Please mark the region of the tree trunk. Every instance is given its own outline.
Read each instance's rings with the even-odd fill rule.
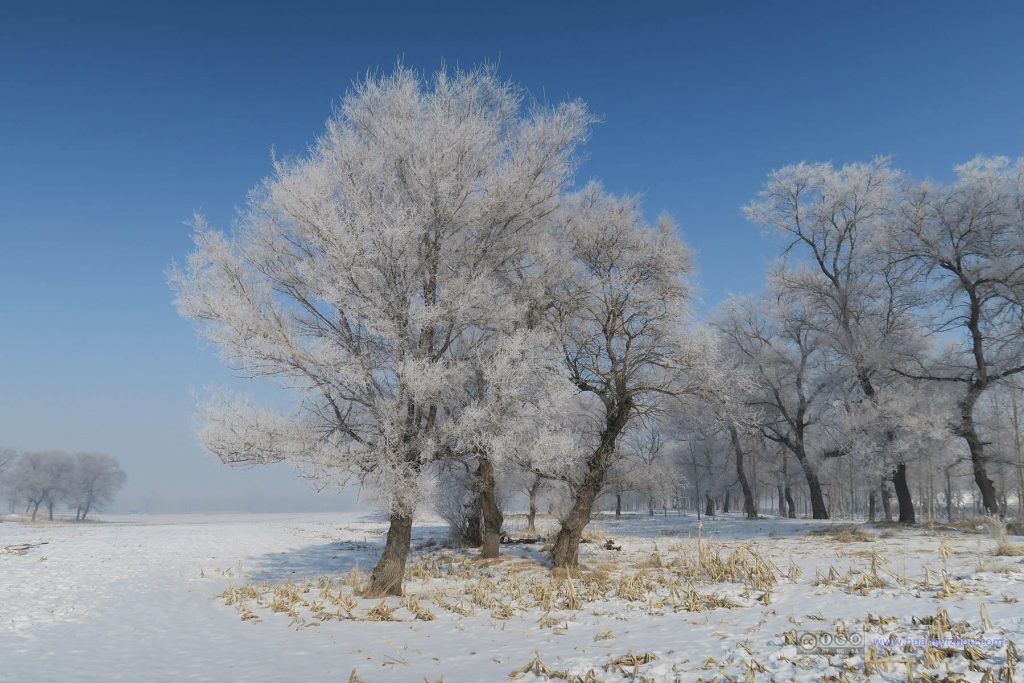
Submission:
[[[649,516],[654,516],[655,512],[655,500],[653,495],[648,494],[648,512]]]
[[[713,499],[709,493],[705,493],[705,516],[710,517],[715,515],[715,508]]]
[[[874,490],[869,491],[868,504],[868,522],[872,523],[876,521],[876,494]]]
[[[784,488],[785,499],[788,507],[788,518],[793,518],[794,520],[797,516],[795,504],[790,486],[786,485]]]
[[[529,490],[529,507],[527,519],[527,532],[531,534],[536,534],[536,529],[535,525],[537,510],[537,498],[541,483],[541,478],[538,474],[535,479]]]
[[[973,391],[961,404],[961,416],[960,435],[967,443],[970,453],[974,478],[982,497],[982,506],[987,513],[993,515],[999,515],[999,508],[994,483],[987,475],[983,443],[976,430],[973,415],[973,408],[976,398]]]
[[[829,519],[829,514],[824,499],[820,482],[814,467],[804,453],[796,453],[797,458],[800,463],[804,473],[808,486],[811,508],[811,515],[813,519]]]
[[[34,502],[34,504],[32,512],[31,520],[34,521],[36,520],[38,510],[40,506],[40,502]]]
[[[857,511],[857,502],[856,489],[852,459],[849,463],[849,481],[850,485],[849,494],[849,511],[851,519],[855,518]]]
[[[1021,419],[1018,402],[1018,392],[1011,388],[1011,409],[1012,423],[1014,438],[1014,446],[1016,457],[1017,486],[1018,490],[1017,503],[1017,515],[1019,520],[1024,520],[1024,444],[1022,444],[1022,428]]]
[[[560,568],[570,568],[578,566],[578,553],[580,540],[584,529],[590,520],[590,515],[604,478],[602,473],[599,482],[596,476],[588,476],[584,483],[578,490],[574,498],[572,508],[562,521],[551,552],[554,566]]]
[[[726,489],[723,506],[722,513],[728,513],[730,509],[731,489]]]
[[[366,592],[367,597],[401,596],[405,566],[410,550],[413,515],[404,513],[392,513],[384,550],[371,575],[369,587]]]
[[[948,466],[945,470],[946,496],[946,504],[947,522],[953,522],[952,503],[952,492],[950,468]]]
[[[615,514],[616,518],[620,518],[622,513],[621,494],[616,492],[615,499],[616,503],[615,504]]]
[[[936,496],[934,476],[934,471],[931,467],[931,463],[929,458],[928,469],[928,518],[929,524],[934,523],[936,517],[935,512],[935,504]]]
[[[787,517],[786,501],[782,484],[778,484],[777,486],[778,512],[778,517],[783,518]]]
[[[480,557],[485,558],[495,558],[499,556],[500,548],[501,530],[503,522],[503,515],[497,501],[496,484],[493,465],[487,457],[480,457],[478,471],[479,497],[482,509],[483,523],[483,539]]]
[[[469,504],[464,505],[464,521],[461,542],[464,547],[478,547],[482,546],[483,542],[481,499],[479,493],[476,493]]]
[[[890,500],[890,493],[888,487],[887,481],[883,478],[881,485],[881,496],[884,518],[885,522],[892,522],[892,512]]]
[[[911,524],[915,524],[915,513],[911,494],[906,477],[906,465],[901,463],[896,468],[893,473],[893,482],[898,503],[900,523]]]
[[[754,494],[749,482],[745,474],[744,465],[744,452],[739,437],[738,432],[734,426],[730,425],[729,430],[735,453],[735,458],[737,476],[741,487],[744,499],[744,508],[745,514],[748,519],[757,519],[757,510],[754,498]]]
[[[624,399],[614,412],[606,415],[606,422],[598,446],[587,462],[587,469],[584,479],[574,492],[572,506],[566,516],[562,520],[551,551],[554,568],[572,568],[578,565],[579,545],[583,531],[590,520],[594,503],[604,486],[618,437],[626,425],[633,407],[630,399]]]

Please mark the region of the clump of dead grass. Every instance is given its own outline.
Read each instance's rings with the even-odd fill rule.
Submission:
[[[996,543],[993,553],[997,556],[1024,556],[1024,544],[1022,544],[1010,541],[1009,537],[1007,524],[1003,521],[995,517],[986,516],[982,518],[983,524]]]
[[[946,524],[945,527],[950,529],[967,533],[984,533],[987,527],[986,517],[982,516],[954,520]]]
[[[510,672],[508,676],[508,680],[517,680],[529,674],[548,679],[558,679],[580,683],[601,683],[593,669],[588,670],[585,674],[574,674],[566,670],[553,669],[544,664],[540,657],[539,652],[535,652],[535,658],[525,665],[517,668]]]
[[[723,548],[713,542],[701,539],[675,556],[665,567],[680,579],[692,582],[723,583],[738,583],[753,589],[765,591],[774,587],[784,573],[771,558],[763,554],[753,544],[746,544],[726,554]]]

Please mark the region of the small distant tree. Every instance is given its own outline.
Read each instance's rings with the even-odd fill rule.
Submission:
[[[11,449],[0,449],[0,495],[6,496],[10,504],[11,512],[14,512],[16,504],[16,494],[13,482],[10,477],[10,471],[18,456],[17,452]]]
[[[478,494],[473,490],[473,477],[469,463],[461,460],[440,468],[433,501],[434,512],[448,524],[451,539],[460,545],[468,547],[477,547],[483,543],[482,512]]]
[[[656,507],[667,507],[667,501],[670,495],[670,483],[674,480],[675,456],[681,446],[678,442],[666,436],[667,432],[663,428],[659,421],[651,421],[632,431],[623,445],[627,454],[617,466],[613,480],[618,480],[624,490],[634,491],[646,496],[648,515],[654,515]]]
[[[121,468],[117,459],[110,455],[98,453],[82,453],[74,455],[74,465],[70,475],[70,481],[65,492],[67,504],[76,510],[76,520],[83,521],[91,511],[101,509],[111,501],[126,483],[127,477]]]
[[[52,450],[44,451],[26,452],[17,459],[9,475],[16,496],[26,504],[25,513],[31,513],[31,520],[36,520],[39,508],[43,507],[47,510],[49,519],[53,520],[53,513],[57,503],[65,500],[72,484],[75,461],[71,455],[63,451]]]
[[[11,449],[0,449],[0,475],[12,464],[17,457],[17,452]]]
[[[528,503],[527,520],[527,525],[526,532],[530,534],[536,534],[536,520],[539,498],[545,484],[546,480],[542,475],[527,472],[519,489],[526,495]]]

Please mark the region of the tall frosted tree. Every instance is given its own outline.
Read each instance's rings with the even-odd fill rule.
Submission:
[[[214,343],[232,368],[250,377],[274,379],[296,397],[291,412],[256,408],[243,399],[222,396],[204,408],[203,444],[226,464],[290,461],[318,476],[343,481],[352,475],[372,485],[391,518],[386,543],[367,590],[372,594],[400,594],[420,482],[434,461],[459,454],[449,441],[461,415],[479,415],[465,409],[481,355],[503,346],[495,337],[528,314],[509,286],[531,268],[531,250],[544,241],[573,168],[573,150],[584,138],[591,120],[583,104],[572,102],[553,107],[525,106],[521,91],[486,69],[422,78],[401,67],[393,75],[367,78],[349,93],[305,158],[274,162],[274,174],[253,191],[239,225],[230,237],[196,220],[195,252],[170,275],[180,313],[195,320],[202,335]]]
[[[746,217],[782,235],[787,241],[784,253],[788,262],[776,270],[774,281],[785,297],[799,300],[806,311],[807,323],[815,328],[817,342],[828,346],[838,359],[836,371],[844,375],[851,386],[854,402],[878,403],[881,392],[902,383],[892,369],[904,357],[920,350],[917,326],[911,314],[912,298],[897,284],[904,270],[886,259],[885,244],[897,220],[901,178],[884,157],[867,164],[850,164],[837,169],[830,164],[793,164],[771,173],[757,199],[745,208]],[[895,447],[896,434],[882,421],[876,423],[881,441],[889,440],[895,446],[876,453],[885,460],[897,493],[900,522],[914,522],[915,516],[907,479],[906,452]]]
[[[921,360],[917,368],[903,373],[911,378],[942,383],[958,395],[954,432],[963,439],[969,450],[973,476],[987,513],[999,514],[998,496],[988,469],[984,439],[979,432],[975,412],[981,397],[994,386],[1024,373],[1024,159],[977,158],[956,168],[958,179],[947,185],[924,182],[911,187],[904,202],[902,219],[891,244],[894,257],[916,267],[917,285],[927,292],[921,314],[942,346],[939,356]]]
[[[580,539],[615,463],[624,455],[618,443],[628,427],[638,419],[656,417],[666,404],[686,396],[711,396],[722,378],[714,372],[715,354],[709,336],[696,333],[687,311],[693,294],[689,282],[692,268],[688,249],[682,244],[671,221],[663,219],[654,227],[645,221],[636,199],[610,197],[593,183],[578,194],[567,209],[563,236],[567,259],[573,270],[562,283],[550,311],[550,321],[560,342],[565,374],[580,394],[580,404],[585,407],[578,432],[580,438],[574,464],[559,475],[568,490],[569,508],[563,518],[551,552],[556,567],[576,566]]]
[[[797,301],[787,300],[777,281],[773,279],[768,293],[759,299],[732,299],[726,302],[715,323],[729,354],[744,363],[751,378],[752,386],[746,397],[747,406],[760,412],[759,428],[764,437],[779,444],[796,458],[802,469],[808,487],[813,519],[827,519],[829,515],[823,492],[819,468],[822,451],[822,428],[832,395],[840,380],[808,310]]]

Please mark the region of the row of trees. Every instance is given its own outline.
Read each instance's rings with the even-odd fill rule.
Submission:
[[[126,482],[126,476],[115,457],[99,453],[69,453],[57,450],[18,453],[10,450],[0,450],[0,495],[6,496],[12,512],[22,508],[34,521],[41,507],[47,512],[49,519],[53,521],[55,509],[62,505],[75,512],[75,520],[84,521],[90,512],[101,509],[110,503]]]
[[[811,516],[812,511],[805,475],[788,449],[766,439],[753,430],[744,438],[741,457],[734,447],[728,429],[698,424],[684,430],[683,440],[666,440],[666,449],[653,470],[631,469],[610,487],[601,502],[601,508],[610,512],[618,508],[635,511],[711,514],[721,511],[744,513],[747,501],[739,478],[738,457],[749,488],[756,514],[776,514],[783,517]],[[948,440],[935,449],[923,449],[905,462],[908,499],[902,508],[905,516],[916,511],[916,520],[943,521],[984,514],[981,495],[975,482],[969,451],[960,439],[946,432]],[[999,515],[1021,514],[1020,502],[1024,500],[1024,409],[1021,388],[1005,385],[996,388],[977,405],[975,419],[986,443],[986,468],[997,489]],[[883,462],[870,463],[852,452],[843,458],[811,453],[828,516],[891,521],[898,519],[901,508],[895,498],[892,473]],[[511,504],[522,503],[510,497]]]
[[[714,324],[753,375],[757,388],[749,400],[763,409],[758,433],[785,448],[804,470],[814,518],[827,518],[815,461],[839,457],[856,459],[859,471],[892,480],[903,521],[915,521],[906,471],[908,463],[926,455],[945,465],[965,448],[985,512],[1001,512],[977,410],[980,399],[997,386],[1009,385],[1024,367],[1024,160],[975,159],[957,169],[957,180],[947,185],[912,181],[884,160],[844,166],[798,164],[773,173],[747,215],[754,221],[784,234],[789,241],[782,261],[770,273],[768,290],[760,297],[729,302]]]
[[[355,478],[372,486],[391,519],[385,549],[371,577],[370,593],[400,594],[415,508],[441,481],[467,493],[461,507],[478,522],[483,555],[497,555],[502,523],[502,488],[527,491],[533,511],[542,488],[557,500],[560,523],[551,554],[555,567],[575,566],[581,536],[602,494],[646,488],[650,501],[669,495],[667,469],[697,457],[697,443],[723,442],[749,514],[757,514],[747,464],[773,451],[793,460],[804,476],[813,517],[827,517],[822,463],[856,460],[879,480],[892,478],[903,518],[911,513],[905,465],[925,449],[950,447],[954,433],[966,442],[985,506],[996,505],[973,409],[985,391],[1021,372],[1021,271],[1020,168],[1001,160],[977,161],[960,169],[960,180],[947,188],[909,181],[883,161],[841,168],[799,165],[774,173],[747,215],[791,238],[763,296],[729,300],[705,325],[693,320],[692,258],[668,217],[649,225],[636,198],[611,196],[595,183],[573,191],[571,177],[593,118],[581,102],[525,105],[520,91],[488,70],[438,74],[428,81],[401,67],[391,76],[367,78],[350,93],[306,158],[275,162],[275,173],[251,194],[247,211],[231,236],[195,220],[195,251],[170,276],[179,308],[243,375],[274,380],[297,398],[291,411],[256,407],[244,398],[218,393],[202,406],[205,447],[229,465],[290,461],[310,476],[345,483]]]

